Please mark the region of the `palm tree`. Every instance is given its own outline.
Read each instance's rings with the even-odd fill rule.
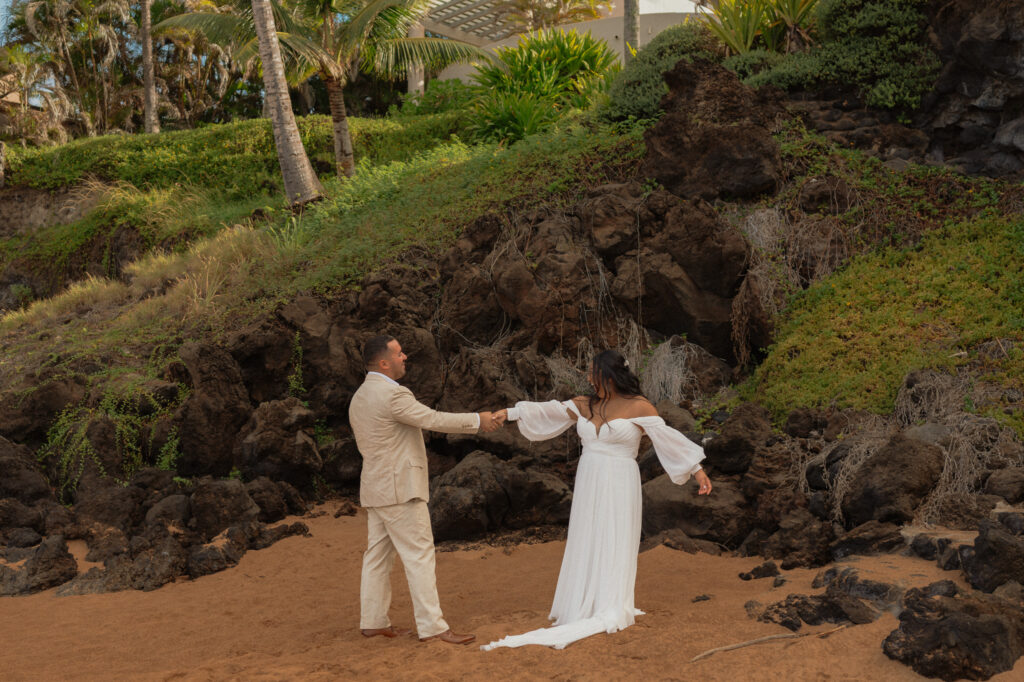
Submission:
[[[66,135],[62,123],[70,108],[70,102],[54,75],[60,69],[49,54],[29,49],[23,45],[10,45],[0,49],[0,73],[5,83],[9,83],[10,91],[5,93],[6,88],[0,89],[0,94],[6,95],[16,91],[19,101],[11,116],[13,124],[9,132],[23,139],[34,137],[41,141],[49,140],[53,132],[59,141],[65,141]],[[42,105],[39,111],[34,111],[30,105],[35,100]]]
[[[503,0],[496,4],[498,15],[506,21],[519,27],[522,31],[529,32],[551,28],[559,25],[599,18],[606,12],[611,11],[611,3],[606,0]]]
[[[275,14],[284,26],[277,36],[294,61],[293,80],[302,82],[317,73],[327,87],[333,127],[336,168],[339,177],[351,177],[354,173],[353,149],[344,99],[344,88],[360,69],[382,77],[397,79],[405,76],[410,65],[421,65],[428,69],[437,69],[457,61],[488,60],[492,55],[474,46],[459,41],[425,37],[408,38],[408,29],[419,21],[431,6],[429,0],[293,0],[291,13],[279,9]],[[159,31],[174,27],[203,32],[210,41],[223,44],[234,43],[237,60],[244,61],[251,52],[252,35],[246,14],[227,15],[198,12],[172,18],[158,25]]]
[[[623,30],[624,42],[623,63],[628,64],[632,57],[634,52],[639,49],[639,0],[624,0],[623,10],[624,14],[623,18],[624,24]]]
[[[142,48],[142,58],[144,89],[144,130],[148,133],[159,133],[159,119],[157,113],[157,97],[154,71],[153,48],[153,39],[151,29],[151,18],[152,0],[141,0],[141,17],[140,24]]]
[[[69,78],[73,92],[88,133],[93,134],[96,128],[103,130],[108,127],[108,118],[112,108],[112,92],[114,85],[111,67],[120,54],[124,36],[118,29],[117,21],[123,25],[130,22],[130,0],[33,0],[25,4],[24,17],[28,31],[42,44],[60,56],[62,66],[61,73]]]
[[[270,0],[252,0],[252,17],[258,40],[259,53],[262,64],[264,87],[272,121],[273,132],[287,197],[292,206],[301,205],[323,197],[324,190],[314,172],[304,149],[292,109]]]

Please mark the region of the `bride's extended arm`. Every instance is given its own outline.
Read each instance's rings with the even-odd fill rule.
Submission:
[[[507,420],[517,422],[519,429],[523,436],[532,441],[546,440],[559,435],[568,429],[575,421],[575,415],[569,406],[572,401],[561,402],[553,400],[545,402],[530,402],[522,401],[507,410]]]
[[[705,457],[702,447],[692,441],[675,429],[667,425],[651,405],[646,416],[633,419],[634,423],[642,428],[651,440],[658,458],[669,477],[675,484],[684,484],[692,475],[699,483],[699,494],[710,494],[712,484],[700,464]]]

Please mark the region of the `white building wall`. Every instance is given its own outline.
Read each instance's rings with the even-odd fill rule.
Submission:
[[[681,0],[641,0],[641,9],[647,7],[677,6],[691,11],[685,12],[677,12],[641,13],[639,19],[639,37],[640,47],[644,46],[657,34],[669,27],[681,23],[694,15],[694,3]],[[612,15],[603,18],[559,26],[558,29],[568,31],[574,29],[581,33],[589,32],[595,37],[604,39],[610,47],[618,53],[621,59],[625,49],[622,37],[623,29],[622,9],[616,5],[613,9]],[[470,65],[458,64],[447,68],[438,75],[437,79],[447,79],[456,78],[468,82],[476,67]],[[521,37],[517,35],[483,46],[491,49],[516,45]]]

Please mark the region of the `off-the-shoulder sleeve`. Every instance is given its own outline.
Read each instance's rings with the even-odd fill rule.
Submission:
[[[633,423],[642,428],[650,438],[660,462],[672,481],[677,484],[683,484],[694,474],[701,469],[700,462],[705,457],[703,448],[686,437],[675,429],[667,425],[661,417],[651,416],[631,419]]]
[[[574,422],[567,412],[570,408],[571,401],[561,402],[554,400],[545,402],[530,402],[520,401],[513,407],[508,409],[508,420],[517,422],[519,429],[523,436],[532,441],[546,440],[557,436],[566,431]]]

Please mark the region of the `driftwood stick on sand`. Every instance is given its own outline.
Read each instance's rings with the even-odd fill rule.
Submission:
[[[800,638],[812,635],[816,635],[820,638],[824,638],[834,633],[847,627],[847,625],[842,625],[831,630],[819,633],[813,633],[809,632],[801,633],[792,633],[772,635],[736,644],[714,648],[704,652],[693,658],[690,662],[695,662],[719,652],[737,649],[769,641]]]

